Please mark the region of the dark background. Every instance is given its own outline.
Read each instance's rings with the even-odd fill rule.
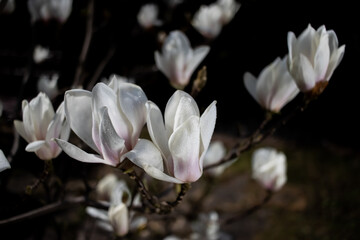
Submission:
[[[202,4],[209,4],[214,1],[185,1],[170,12],[163,0],[152,1],[160,6],[160,19],[166,23],[162,26],[145,31],[137,23],[136,16],[141,6],[150,1],[116,0],[95,0],[94,33],[84,67],[84,84],[88,83],[95,71],[110,49],[117,49],[100,76],[108,78],[113,73],[134,79],[144,90],[148,97],[163,109],[167,101],[174,91],[165,76],[154,67],[154,51],[162,48],[156,37],[160,31],[167,32],[178,29],[184,31],[194,46],[206,44],[211,45],[211,51],[199,67],[206,65],[208,70],[208,82],[196,100],[203,111],[213,100],[217,100],[218,117],[215,133],[244,137],[250,134],[262,120],[264,112],[246,91],[243,84],[243,75],[247,70],[256,76],[277,57],[282,57],[287,54],[287,33],[292,30],[297,37],[310,24],[316,29],[322,25],[336,32],[340,45],[346,44],[344,57],[322,95],[303,112],[298,114],[276,132],[275,136],[286,141],[268,142],[285,149],[289,160],[289,181],[280,197],[286,204],[305,199],[308,205],[300,211],[290,214],[282,208],[275,210],[279,221],[269,228],[278,227],[279,236],[293,236],[280,234],[292,227],[296,233],[302,233],[304,224],[314,231],[313,235],[306,233],[295,239],[311,239],[315,236],[322,236],[314,239],[331,239],[329,233],[338,233],[339,239],[355,239],[359,216],[358,203],[360,194],[356,182],[358,183],[360,118],[358,114],[359,104],[360,29],[358,8],[355,1],[290,1],[242,0],[241,7],[233,20],[223,28],[221,34],[212,41],[206,40],[190,25],[189,20]],[[87,0],[74,0],[72,13],[65,25],[54,21],[31,23],[26,1],[18,0],[13,14],[0,14],[0,98],[5,106],[1,121],[0,147],[7,156],[13,143],[12,121],[21,118],[20,103],[22,99],[31,99],[37,95],[36,84],[40,74],[60,73],[59,88],[68,89],[73,81],[85,33]],[[24,151],[26,144],[21,138],[19,150],[12,163],[12,169],[1,173],[1,190],[5,191],[12,187],[25,186],[41,173],[44,164],[35,155]],[[75,161],[63,154],[53,163],[57,173],[64,182],[71,183],[75,179],[86,177],[92,166]],[[7,218],[41,206],[42,202],[32,199],[23,204],[21,196],[8,191],[6,196],[1,195],[0,207]],[[219,199],[235,202],[237,197],[246,196],[246,187],[243,195],[244,176],[235,171],[242,166],[242,171],[248,174],[250,165],[243,166],[245,161],[239,161],[238,165],[223,183],[225,188],[218,187],[230,194],[239,193],[233,198]],[[46,217],[9,228],[9,232],[24,229],[16,234],[21,239],[41,231],[36,227],[54,220]],[[31,63],[32,49],[37,43],[50,48],[54,57],[38,65]],[[282,110],[286,113],[298,105],[302,98],[301,93]],[[24,87],[22,82],[28,65],[31,73],[28,81]],[[245,222],[243,228],[235,226],[233,231],[247,231],[248,226]],[[62,94],[54,100],[55,107],[64,99]],[[17,185],[4,184],[13,179],[20,179]],[[317,235],[318,225],[328,230]],[[236,188],[227,189],[229,178]],[[27,171],[33,174],[32,178],[26,178]],[[271,239],[265,232],[262,239]],[[185,90],[191,90],[190,84]],[[274,235],[273,239],[282,239]]]

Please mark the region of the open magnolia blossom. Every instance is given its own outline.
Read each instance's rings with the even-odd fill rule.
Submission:
[[[119,81],[114,77],[109,84],[97,83],[91,91],[79,89],[70,90],[65,93],[65,108],[66,116],[71,128],[77,136],[96,152],[97,154],[88,153],[76,146],[66,141],[59,139],[55,139],[66,154],[75,159],[83,162],[94,163],[102,163],[114,166],[119,165],[122,160],[121,156],[125,153],[134,148],[138,141],[139,136],[146,120],[146,110],[145,105],[147,98],[145,94],[141,88],[134,84]]]
[[[278,112],[299,93],[299,90],[293,79],[289,73],[287,68],[286,61],[287,61],[286,57],[282,60],[277,58],[269,65],[262,70],[258,78],[255,78],[251,73],[247,72],[244,75],[244,83],[246,88],[251,95],[261,106],[267,110],[274,112]]]
[[[220,33],[223,25],[222,22],[222,11],[220,7],[216,4],[212,4],[210,5],[202,5],[198,11],[195,14],[192,21],[192,24],[197,31],[201,33],[204,37],[211,39],[217,37]]]
[[[151,28],[151,27],[155,26],[159,26],[163,23],[158,19],[158,9],[157,5],[153,4],[149,3],[151,4],[146,4],[141,7],[139,12],[137,16],[138,23],[145,29]]]
[[[252,174],[253,178],[257,180],[264,188],[268,190],[275,191],[279,190],[286,182],[287,178],[286,173],[286,157],[284,153],[280,152],[273,148],[268,147],[266,148],[262,148],[255,150],[252,156]]]
[[[287,40],[289,53],[288,62],[289,70],[299,88],[303,92],[308,92],[314,89],[318,83],[329,81],[334,71],[343,58],[345,48],[345,44],[338,48],[338,40],[334,31],[332,30],[327,31],[324,25],[320,27],[316,30],[309,24],[307,28],[303,31],[297,39],[293,32],[289,32]]]
[[[55,19],[61,22],[65,22],[69,16],[71,12],[72,8],[72,0],[28,0],[28,7],[31,17],[31,19],[33,23],[39,20],[42,20],[47,21],[51,19]]]
[[[166,38],[162,47],[162,55],[157,50],[155,53],[155,59],[156,65],[161,72],[170,80],[170,84],[174,87],[178,89],[183,89],[189,82],[191,76],[197,67],[204,58],[208,53],[211,47],[205,46],[200,46],[192,50],[189,40],[183,32],[179,31],[172,31]]]
[[[10,169],[11,167],[9,163],[2,150],[0,148],[0,172],[1,172],[7,169]]]
[[[50,160],[57,157],[61,153],[61,149],[53,139],[57,137],[66,141],[69,137],[70,129],[68,124],[65,118],[64,105],[62,102],[55,113],[51,102],[45,93],[40,92],[37,96],[29,102],[27,100],[23,100],[22,105],[23,121],[14,120],[14,125],[17,131],[29,144],[27,145],[25,150],[29,152],[34,152],[41,160]]]
[[[124,181],[120,180],[113,174],[108,174],[101,179],[98,183],[96,190],[97,194],[100,194],[100,197],[107,195],[108,202],[104,202],[104,204],[109,204],[109,210],[107,211],[100,209],[92,207],[87,207],[86,210],[87,213],[98,220],[97,224],[103,229],[108,231],[113,232],[118,236],[124,236],[130,231],[134,231],[138,229],[143,228],[147,223],[147,219],[141,216],[137,216],[133,211],[128,212],[128,208],[132,202],[132,206],[139,207],[142,205],[138,194],[133,201],[130,191],[127,185]]]
[[[49,75],[41,75],[39,79],[37,84],[37,88],[39,92],[43,92],[51,99],[55,98],[58,95],[59,91],[57,85],[59,77],[59,75],[57,74],[53,74],[51,77],[51,79]]]
[[[152,140],[154,144],[147,140],[141,139],[133,150],[125,155],[128,159],[141,168],[151,176],[157,179],[170,182],[177,183],[193,182],[199,179],[203,171],[203,160],[211,139],[214,130],[216,118],[216,100],[204,111],[201,117],[195,100],[188,94],[178,89],[169,100],[166,106],[164,119],[160,110],[157,105],[150,101],[146,102],[147,112],[147,127]]]

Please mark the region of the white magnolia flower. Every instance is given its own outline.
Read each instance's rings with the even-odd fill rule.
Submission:
[[[227,24],[228,23],[232,20],[236,13],[239,9],[241,5],[234,0],[218,0],[216,3],[220,8],[222,12],[222,15],[221,20],[223,24]]]
[[[147,218],[140,216],[136,216],[134,211],[128,211],[128,206],[131,204],[132,198],[130,191],[128,187],[124,181],[120,180],[113,174],[109,174],[102,178],[99,182],[97,186],[96,192],[102,196],[105,194],[110,201],[104,203],[110,206],[108,211],[98,209],[91,207],[86,207],[86,212],[91,216],[98,219],[98,225],[105,230],[113,232],[118,236],[122,236],[126,235],[129,231],[133,231],[143,227],[143,226],[147,224]],[[133,206],[142,206],[138,194],[133,201]],[[127,196],[126,198],[123,196]]]
[[[252,159],[252,174],[253,178],[257,180],[264,188],[269,190],[276,191],[280,189],[286,182],[287,178],[286,173],[286,158],[285,153],[279,152],[275,149],[271,148],[261,148],[256,150],[253,154]]]
[[[166,39],[162,47],[162,55],[157,50],[155,53],[155,59],[156,65],[161,72],[169,79],[172,86],[179,89],[182,89],[189,83],[191,75],[192,75],[196,68],[209,52],[210,47],[206,46],[202,46],[192,49],[189,41],[185,34],[180,31],[172,31]]]
[[[207,151],[204,158],[204,167],[217,163],[226,156],[226,149],[222,141],[215,141],[211,142]],[[212,168],[207,170],[206,172],[213,176],[218,176],[222,174],[226,168],[230,166],[236,159],[235,159],[228,162]]]
[[[244,75],[244,83],[246,88],[253,98],[264,108],[270,111],[274,112],[278,112],[299,93],[299,90],[293,79],[289,73],[287,69],[286,60],[287,62],[286,56],[283,60],[276,58],[273,62],[263,69],[258,78],[255,78],[251,73],[247,72]]]
[[[33,58],[34,62],[38,64],[49,58],[50,54],[50,50],[47,48],[43,47],[39,45],[37,45],[34,49]]]
[[[320,82],[328,82],[334,71],[343,58],[345,48],[345,44],[338,48],[338,40],[334,31],[332,30],[327,31],[324,25],[320,27],[316,30],[309,24],[307,28],[303,31],[297,39],[293,32],[289,32],[287,39],[289,52],[288,63],[289,70],[299,88],[303,92],[308,92],[315,88],[316,85]]]
[[[0,148],[0,172],[1,172],[7,169],[10,169],[11,167],[9,163],[2,150]]]
[[[195,100],[188,94],[178,89],[169,100],[166,106],[165,113],[165,122],[162,114],[157,105],[150,101],[146,102],[147,112],[147,127],[152,140],[154,144],[147,144],[151,142],[144,140],[140,140],[134,150],[126,154],[126,155],[133,163],[142,168],[151,176],[160,180],[176,183],[193,182],[201,177],[203,169],[203,160],[211,139],[214,130],[216,118],[216,100],[204,111],[201,117]],[[137,149],[141,149],[143,154],[138,154],[141,152]]]
[[[216,4],[213,4],[209,5],[202,5],[198,11],[195,14],[192,21],[192,25],[193,25],[195,29],[205,37],[211,39],[217,37],[220,33],[223,25],[222,20],[223,14],[222,10],[220,6]]]
[[[59,78],[58,74],[54,74],[50,79],[50,76],[48,75],[41,75],[39,79],[37,84],[37,88],[39,92],[43,92],[51,99],[52,99],[58,95],[59,91],[57,86],[58,78]]]
[[[163,23],[158,19],[158,9],[157,5],[153,4],[149,3],[151,4],[146,4],[141,7],[139,12],[137,16],[138,23],[144,28],[146,29],[150,28],[154,26],[159,26]]]
[[[145,123],[146,117],[146,110],[145,105],[147,98],[145,94],[141,88],[134,84],[121,82],[113,78],[109,85],[102,83],[96,84],[92,92],[80,89],[69,90],[65,94],[65,108],[66,116],[71,128],[77,136],[98,154],[90,154],[70,143],[57,138],[56,141],[69,156],[79,161],[91,163],[104,163],[112,166],[116,166],[123,161],[122,155],[127,152],[133,149],[138,142],[138,138]]]
[[[31,19],[33,23],[39,20],[42,20],[47,21],[51,19],[56,19],[61,22],[65,22],[69,16],[71,12],[72,8],[72,0],[28,0],[28,6],[31,17]]]
[[[51,102],[45,93],[40,92],[37,96],[29,102],[27,100],[23,100],[22,105],[23,121],[14,120],[14,125],[17,131],[29,144],[27,145],[25,150],[29,152],[34,152],[41,160],[49,160],[57,157],[61,153],[61,149],[53,139],[57,137],[66,141],[69,137],[70,129],[68,124],[65,118],[64,105],[62,102],[55,113]]]

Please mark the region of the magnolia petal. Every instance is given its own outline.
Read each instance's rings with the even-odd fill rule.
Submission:
[[[201,46],[194,49],[193,55],[192,57],[187,64],[187,65],[184,76],[189,79],[194,71],[200,63],[206,56],[209,52],[210,51],[210,47],[208,46]]]
[[[315,54],[314,61],[314,69],[316,76],[316,80],[319,81],[323,81],[325,77],[329,63],[330,58],[329,39],[327,34],[323,34],[320,38],[319,44]]]
[[[109,209],[108,214],[110,221],[116,235],[121,237],[126,235],[128,233],[129,229],[129,219],[128,210],[125,204],[123,203],[119,203],[121,204],[111,206]]]
[[[163,172],[163,161],[161,155],[159,151],[153,143],[149,141],[141,138],[135,146],[134,149],[127,153],[122,156],[122,160],[127,158],[136,165],[141,168],[149,175],[156,179],[163,181],[175,183],[183,183],[183,182],[175,178],[168,175]]]
[[[168,146],[168,137],[166,131],[162,114],[160,110],[157,105],[150,101],[149,100],[146,104],[147,112],[147,128],[149,132],[149,134],[153,142],[159,149],[162,154],[162,157],[167,160],[170,155],[170,152]],[[173,167],[168,166],[171,168]]]
[[[337,36],[336,34],[333,30],[329,30],[327,33],[329,38],[329,43],[330,53],[332,56],[332,53],[338,49],[338,45],[339,45]]]
[[[198,117],[200,116],[198,107],[194,99],[187,96],[183,96],[180,100],[175,115],[173,131],[177,131],[175,130],[180,126],[188,119],[192,116],[196,116]]]
[[[184,182],[193,182],[200,178],[202,171],[202,166],[200,166],[199,154],[200,148],[200,120],[198,116],[192,116],[174,131],[169,140],[169,148],[171,152],[173,158],[174,166],[174,176]]]
[[[200,119],[200,126],[201,142],[201,146],[200,155],[201,153],[200,160],[200,166],[202,169],[203,163],[203,159],[208,148],[214,131],[217,114],[216,103],[216,101],[213,101],[207,108],[202,115]]]
[[[39,139],[45,139],[46,137],[48,127],[53,118],[55,113],[52,104],[50,100],[45,93],[40,92],[37,96],[29,102],[29,109],[30,107],[29,115],[32,121],[32,124],[36,138]]]
[[[308,58],[311,64],[313,64],[313,61],[316,48],[318,44],[316,43],[317,39],[316,40],[317,33],[313,27],[309,24],[307,28],[302,32],[298,38],[297,43],[296,41],[297,53],[295,54],[302,54]]]
[[[98,153],[99,151],[94,142],[92,136],[92,110],[91,103],[92,93],[88,91],[80,89],[73,89],[75,90],[70,90],[65,93],[65,109],[67,121],[68,121],[71,128],[79,138],[85,142],[89,146]]]
[[[35,130],[33,124],[33,119],[31,118],[29,106],[28,102],[25,99],[22,103],[23,108],[22,113],[23,111],[23,126],[29,141],[27,142],[36,141],[37,139],[37,137],[35,135]]]
[[[297,85],[302,92],[306,92],[311,90],[315,85],[315,73],[311,64],[307,58],[304,55],[300,54],[301,55],[296,58],[295,57],[294,67],[291,71],[293,77]]]
[[[112,162],[105,160],[101,158],[97,155],[87,153],[81,149],[74,145],[70,143],[63,140],[57,138],[55,140],[57,143],[63,150],[66,154],[75,159],[82,162],[91,163],[100,163],[115,166]]]
[[[123,112],[132,126],[131,144],[132,148],[136,143],[143,127],[146,121],[146,112],[145,103],[147,102],[147,98],[143,90],[138,86],[134,84],[130,83],[119,83],[119,94],[118,92],[120,107]]]
[[[257,81],[258,81],[251,73],[247,72],[246,71],[243,78],[244,80],[244,85],[247,90],[252,97],[259,103],[257,96],[256,89]]]
[[[108,86],[103,83],[99,83],[95,85],[92,91],[93,95],[93,111],[97,112],[98,116],[102,116],[100,110],[104,106],[108,108],[108,113],[112,123],[117,133],[121,138],[126,140],[130,138],[132,130],[131,124],[125,116],[118,104],[117,94]]]
[[[107,221],[109,220],[108,213],[106,210],[99,209],[94,207],[86,207],[86,209],[85,210],[88,215],[94,218],[99,219],[103,221]]]
[[[2,150],[0,148],[0,172],[1,172],[7,169],[10,169],[11,167],[9,163]]]
[[[112,162],[113,165],[118,165],[120,162],[120,157],[126,149],[125,144],[125,140],[120,138],[117,134],[112,124],[106,107],[103,107],[102,112],[103,112],[102,117],[100,124],[100,137],[101,151],[103,156],[107,161]]]
[[[47,141],[53,138],[58,138],[61,132],[64,119],[65,115],[64,110],[64,103],[62,102],[57,111],[53,119],[50,123],[48,127],[46,135],[46,139]]]
[[[192,109],[198,109],[196,102],[193,99],[189,94],[181,90],[177,90],[170,98],[167,103],[165,110],[165,114],[164,116],[166,129],[169,135],[173,132],[174,128],[175,119],[177,110],[178,110],[178,106],[182,97],[184,97],[192,99],[191,104],[196,105],[192,107],[194,108]],[[200,115],[199,113],[198,116]]]
[[[28,152],[34,152],[38,150],[46,144],[46,141],[44,140],[38,140],[40,141],[35,141],[28,144],[25,149]]]
[[[14,120],[14,126],[17,131],[20,135],[22,137],[28,142],[32,141],[31,140],[28,136],[24,126],[23,122],[22,122],[18,120]]]
[[[156,51],[154,55],[155,55],[155,62],[158,69],[169,79],[171,78],[171,74],[169,70],[168,63],[166,60],[165,62],[163,58],[158,51]]]
[[[294,33],[292,32],[288,32],[287,36],[288,54],[289,58],[288,59],[289,67],[291,70],[293,63],[293,59],[296,53],[295,47],[296,43],[296,37]]]
[[[345,50],[345,45],[342,45],[341,47],[333,52],[331,56],[327,71],[325,77],[326,80],[328,81],[331,77],[334,71],[341,61],[343,57]]]

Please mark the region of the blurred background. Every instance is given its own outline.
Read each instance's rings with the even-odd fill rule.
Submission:
[[[336,70],[323,94],[304,111],[293,118],[259,146],[272,146],[284,151],[288,158],[288,183],[266,206],[246,220],[228,226],[223,229],[236,239],[358,239],[360,235],[358,228],[360,220],[360,211],[358,206],[360,191],[358,187],[360,166],[359,151],[360,118],[358,113],[360,80],[357,71],[360,65],[360,15],[355,1],[312,1],[308,0],[294,1],[242,0],[240,9],[231,22],[224,26],[219,36],[211,40],[204,38],[190,23],[192,17],[202,4],[209,4],[215,1],[186,0],[171,9],[164,0],[152,1],[159,6],[159,17],[165,24],[145,30],[138,24],[136,16],[141,6],[150,1],[112,0],[95,1],[92,37],[81,77],[85,86],[97,77],[96,82],[115,74],[134,79],[144,90],[148,97],[163,109],[167,101],[174,91],[165,76],[155,68],[154,51],[161,49],[160,35],[177,29],[184,31],[193,46],[209,45],[212,50],[198,68],[207,65],[208,82],[196,99],[202,111],[213,101],[217,99],[218,117],[214,136],[231,143],[232,139],[246,137],[259,125],[264,116],[264,112],[248,93],[243,84],[243,74],[248,71],[256,76],[277,57],[284,57],[287,53],[287,32],[292,31],[297,36],[310,24],[316,29],[322,25],[336,32],[340,45],[346,45],[344,58]],[[87,0],[73,1],[71,14],[66,22],[62,24],[55,20],[32,22],[26,1],[16,1],[15,10],[10,13],[3,11],[0,16],[0,99],[4,107],[1,119],[0,147],[7,156],[13,144],[12,121],[21,118],[20,99],[31,99],[37,95],[37,81],[42,74],[59,74],[58,87],[63,90],[69,89],[73,82],[86,31]],[[243,208],[249,202],[261,199],[261,190],[251,179],[250,165],[251,149],[217,181],[218,186],[204,206],[205,211],[214,207],[225,214],[233,207]],[[21,206],[18,195],[23,191],[10,189],[25,185],[29,178],[24,177],[23,183],[8,184],[15,177],[21,180],[23,172],[29,170],[34,176],[42,172],[42,162],[33,154],[24,152],[26,144],[21,138],[19,149],[13,160],[12,169],[0,174],[1,185],[0,208],[4,208],[12,201],[17,203],[2,211],[1,220],[40,204],[28,202],[15,211],[14,206]],[[92,172],[93,166],[84,168],[83,164],[73,161],[62,154],[55,164],[72,179],[79,171]],[[50,49],[51,58],[37,65],[32,60],[35,45],[41,45]],[[3,238],[8,239],[45,239],[46,234],[35,232],[33,223],[26,227],[27,234],[17,233],[19,238]],[[288,112],[301,101],[301,94],[283,109]],[[62,94],[53,99],[56,107],[64,99]],[[28,73],[29,77],[24,86],[24,75]],[[105,64],[98,75],[97,71],[101,64]],[[76,231],[69,226],[67,232]],[[191,85],[184,89],[190,91]]]

